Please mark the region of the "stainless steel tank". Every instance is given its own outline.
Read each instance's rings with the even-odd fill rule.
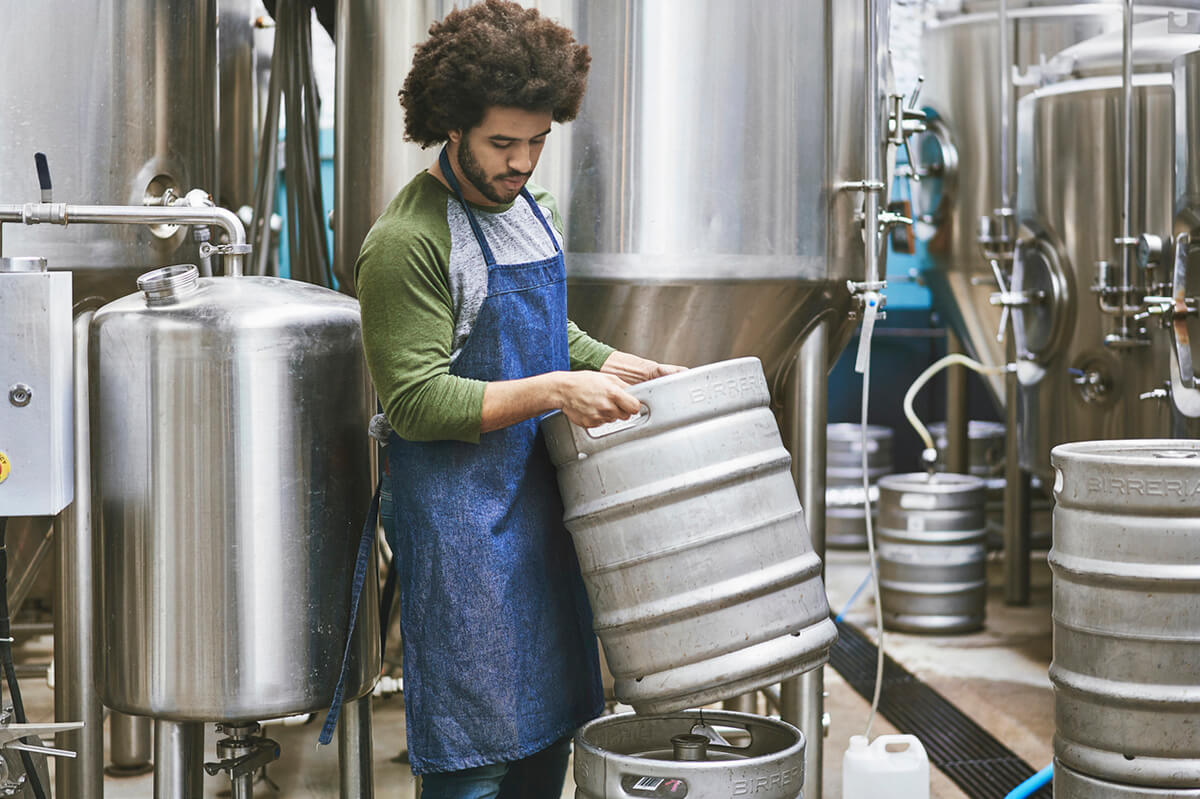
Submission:
[[[138,279],[143,291],[110,303],[97,312],[91,326],[91,384],[94,476],[100,568],[101,692],[105,704],[122,712],[178,721],[250,721],[318,710],[329,705],[342,661],[355,556],[371,490],[365,423],[369,410],[357,303],[331,290],[271,277],[197,278],[194,267],[166,267]],[[348,702],[373,686],[380,662],[376,586],[372,565],[364,589],[345,693]]]
[[[977,630],[984,625],[987,598],[986,561],[985,483],[979,478],[970,475],[913,473],[881,477],[877,537],[880,600],[885,628],[918,633],[956,633]]]
[[[1081,442],[1056,446],[1051,458],[1055,470],[1053,540],[1049,561],[1053,574],[1054,654],[1049,674],[1055,690],[1055,758],[1078,772],[1109,782],[1168,790],[1200,790],[1200,753],[1195,732],[1200,723],[1200,511],[1200,440],[1128,440]]]
[[[1022,423],[1019,430],[1022,467],[1049,476],[1049,449],[1065,441],[1179,435],[1180,427],[1171,403],[1142,397],[1161,388],[1170,375],[1170,334],[1158,325],[1143,322],[1144,331],[1127,340],[1114,337],[1115,317],[1102,311],[1093,285],[1113,278],[1102,274],[1097,262],[1106,261],[1119,273],[1120,252],[1112,240],[1119,235],[1122,196],[1120,34],[1115,33],[1072,47],[1058,57],[1074,66],[1074,77],[1039,89],[1020,101],[1018,116],[1018,219],[1030,232],[1019,244],[1012,288],[1042,293],[1040,302],[1014,312]],[[1174,102],[1170,64],[1177,55],[1200,46],[1200,35],[1169,33],[1166,19],[1135,25],[1133,109],[1132,208],[1131,229],[1170,239],[1173,218]],[[1134,281],[1143,294],[1158,295],[1160,282],[1169,275],[1169,262],[1151,270],[1135,268]],[[1183,430],[1199,433],[1200,425],[1183,425]]]
[[[993,213],[999,201],[1000,156],[998,24],[996,0],[965,0],[958,11],[941,11],[927,27],[923,38],[925,85],[921,103],[937,117],[929,133],[922,165],[942,167],[944,176],[940,198],[917,186],[918,208],[923,220],[917,231],[926,241],[934,268],[925,274],[937,308],[975,357],[993,365],[1005,362],[1004,345],[996,340],[1002,313],[988,299],[998,288],[977,241],[979,218]],[[1122,29],[1122,0],[1084,0],[1075,3],[1058,0],[1008,0],[1008,11],[1012,64],[1025,78],[1013,91],[1014,102],[1043,82],[1060,75],[1048,63],[1055,54],[1078,42]],[[1199,8],[1195,0],[1135,4],[1137,19],[1160,17],[1172,10]],[[1002,376],[987,379],[995,401],[1003,407],[1005,394]],[[1016,178],[1016,160],[1009,162],[1010,182]],[[1107,161],[1106,169],[1119,169],[1120,158]],[[1104,136],[1107,143],[1119,134],[1119,126]],[[1102,164],[1097,156],[1088,167]]]
[[[826,489],[825,538],[827,547],[838,549],[864,549],[868,546],[863,492],[862,467],[863,442],[861,425],[852,423],[835,423],[826,426]],[[866,445],[869,477],[872,488],[872,509],[878,515],[874,503],[877,496],[875,485],[880,477],[893,472],[893,431],[888,426],[868,425]]]
[[[664,713],[730,698],[825,664],[836,636],[821,578],[821,560],[813,553],[790,472],[791,458],[782,445],[760,363],[751,357],[698,368],[631,387],[645,411],[627,421],[588,430],[573,425],[559,412],[542,423],[564,501],[566,526],[572,535],[594,614],[594,624],[615,680],[615,696],[641,713]]]
[[[686,796],[695,799],[723,799],[746,795],[772,799],[798,799],[804,779],[805,739],[800,730],[783,721],[748,714],[725,711],[707,711],[648,717],[632,714],[601,717],[583,726],[575,736],[574,771],[577,799],[626,799],[631,797]]]
[[[862,242],[855,216],[862,203],[861,193],[838,186],[865,178],[863,27],[862,4],[824,0],[753,0],[737,5],[718,0],[640,0],[616,5],[598,0],[543,0],[528,3],[572,28],[594,58],[580,118],[552,132],[534,180],[553,191],[566,218],[570,316],[586,330],[612,345],[666,361],[695,365],[743,355],[759,356],[773,385],[804,334],[822,314],[831,320],[829,359],[835,361],[853,329],[846,279],[864,279]],[[436,155],[401,143],[403,118],[395,97],[408,67],[412,44],[424,39],[429,24],[450,8],[449,0],[419,4],[351,0],[342,4],[337,35],[355,40],[355,47],[340,47],[335,270],[344,287],[350,285],[361,239],[392,196]]]

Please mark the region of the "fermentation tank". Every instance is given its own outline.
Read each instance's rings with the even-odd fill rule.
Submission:
[[[1112,438],[1189,436],[1200,432],[1200,426],[1179,415],[1170,399],[1156,395],[1170,375],[1170,333],[1145,315],[1124,335],[1114,314],[1100,307],[1110,299],[1096,287],[1119,285],[1121,253],[1113,240],[1120,236],[1123,183],[1121,139],[1121,36],[1120,31],[1068,48],[1057,59],[1073,65],[1071,79],[1054,82],[1024,97],[1019,104],[1017,218],[1026,230],[1016,249],[1013,290],[1036,294],[1036,302],[1013,311],[1018,361],[1021,466],[1048,476],[1050,448],[1062,442]],[[1134,29],[1132,109],[1131,230],[1170,242],[1173,216],[1174,116],[1171,63],[1176,56],[1200,47],[1200,36],[1169,32],[1167,19],[1139,23]],[[1170,279],[1171,259],[1150,253],[1131,275],[1139,295],[1162,295],[1162,282]]]
[[[925,84],[921,102],[936,117],[922,149],[922,170],[941,171],[943,191],[939,199],[917,185],[914,212],[922,217],[917,232],[926,239],[933,268],[925,273],[937,309],[975,357],[991,365],[1005,362],[1004,344],[996,340],[1002,313],[988,298],[999,290],[977,240],[980,217],[992,214],[999,202],[1000,156],[998,25],[996,0],[964,0],[959,11],[942,11],[928,26],[923,37]],[[1046,81],[1062,76],[1052,56],[1074,44],[1103,34],[1122,30],[1121,0],[1086,0],[1072,3],[1059,0],[1011,0],[1007,3],[1012,65],[1022,78],[1013,89],[1014,101]],[[1200,8],[1195,0],[1135,4],[1138,19],[1163,16],[1171,10]],[[1004,404],[1004,377],[987,379],[995,401]],[[1015,159],[1009,159],[1010,185],[1017,175]],[[1118,126],[1105,137],[1120,136]],[[1119,169],[1119,158],[1108,168]]]
[[[265,277],[198,278],[194,267],[169,266],[141,277],[141,291],[99,309],[91,325],[91,383],[94,486],[100,566],[101,692],[106,705],[123,712],[175,721],[252,721],[320,710],[330,704],[341,663],[350,605],[350,583],[370,492],[367,385],[356,302],[336,292],[307,284]],[[378,605],[373,567],[366,581],[345,690],[347,702],[367,692],[379,671]]]

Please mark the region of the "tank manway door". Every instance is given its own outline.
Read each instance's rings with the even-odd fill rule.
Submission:
[[[629,391],[642,402],[643,412],[626,423],[587,430],[573,425],[559,412],[542,422],[563,497],[566,527],[572,535],[592,607],[595,627],[615,679],[615,696],[641,713],[667,713],[746,693],[823,665],[836,638],[821,577],[821,562],[812,548],[791,472],[791,458],[782,444],[760,361],[741,357],[634,385]]]
[[[0,517],[56,515],[73,500],[73,386],[72,283],[70,272],[48,272],[45,258],[0,258]]]

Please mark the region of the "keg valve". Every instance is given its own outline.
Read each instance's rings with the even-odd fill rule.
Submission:
[[[699,762],[707,760],[707,747],[710,741],[706,736],[693,733],[675,735],[671,739],[674,760],[679,761]]]

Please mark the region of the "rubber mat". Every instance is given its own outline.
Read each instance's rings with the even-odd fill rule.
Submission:
[[[1013,789],[1037,771],[932,688],[885,655],[884,675],[879,712],[902,733],[915,735],[921,740],[931,762],[972,799],[1003,799]],[[878,653],[876,646],[856,627],[846,622],[837,622],[839,637],[831,652],[830,665],[868,702],[872,699]],[[1048,784],[1031,796],[1035,799],[1050,799],[1053,790]]]

